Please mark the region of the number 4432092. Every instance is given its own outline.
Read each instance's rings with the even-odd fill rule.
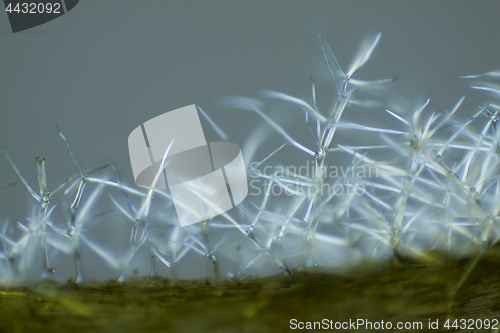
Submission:
[[[61,7],[61,3],[52,3],[54,4],[48,3],[17,3],[13,8],[12,3],[9,3],[6,8],[6,11],[9,13],[15,12],[16,13],[27,13],[36,14],[47,13],[60,14]]]
[[[498,329],[498,324],[499,320],[495,319],[489,320],[491,319],[456,319],[452,322],[449,318],[445,323],[443,327],[449,329],[475,329],[473,330],[480,329]]]

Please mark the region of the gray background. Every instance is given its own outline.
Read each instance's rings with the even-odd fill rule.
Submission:
[[[458,75],[483,73],[500,67],[499,3],[491,1],[268,1],[165,1],[83,0],[69,13],[53,21],[20,33],[12,34],[6,13],[0,13],[0,141],[4,143],[30,184],[37,185],[35,158],[43,155],[47,160],[50,187],[54,187],[75,170],[55,129],[56,122],[67,136],[79,161],[86,170],[107,156],[117,164],[127,182],[133,182],[126,138],[136,126],[162,113],[194,103],[203,107],[227,132],[232,141],[239,144],[261,120],[256,114],[241,110],[215,107],[219,98],[234,95],[254,97],[263,89],[274,89],[309,100],[310,74],[315,78],[321,105],[328,105],[333,87],[323,62],[317,35],[320,30],[332,47],[342,67],[346,68],[364,36],[382,32],[382,38],[370,61],[356,74],[356,78],[375,79],[400,75],[391,88],[417,105],[430,96],[432,109],[439,111],[451,108],[463,93],[467,94],[465,105],[469,106],[481,100],[467,87],[470,82],[458,79]],[[7,190],[0,190],[0,219],[25,217],[30,195],[19,184]],[[3,156],[0,160],[0,184],[18,180]],[[207,128],[207,141],[217,141],[216,135]],[[272,147],[284,142],[280,138]]]

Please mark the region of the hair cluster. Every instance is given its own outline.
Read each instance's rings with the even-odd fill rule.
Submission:
[[[233,107],[251,110],[280,135],[281,143],[275,140],[263,142],[262,125],[250,134],[243,148],[248,164],[249,197],[237,207],[212,219],[186,227],[180,228],[169,191],[154,188],[168,158],[168,148],[154,182],[146,189],[125,183],[117,166],[107,159],[89,170],[82,169],[65,135],[56,125],[57,130],[76,169],[76,173],[52,189],[49,185],[44,158],[36,158],[38,186],[27,182],[4,146],[2,151],[21,183],[31,195],[33,211],[23,216],[5,217],[0,226],[0,285],[25,284],[44,278],[67,280],[56,271],[59,262],[71,257],[75,268],[71,281],[86,282],[86,273],[106,265],[120,283],[134,272],[138,261],[147,262],[152,277],[162,275],[175,281],[186,276],[185,269],[199,275],[217,279],[229,277],[241,278],[284,272],[288,274],[315,266],[322,268],[341,268],[363,262],[393,259],[399,262],[433,263],[437,254],[446,254],[451,258],[480,253],[497,242],[500,235],[500,149],[499,110],[500,86],[488,82],[500,77],[500,71],[461,77],[474,80],[472,89],[482,90],[491,95],[490,102],[472,107],[463,107],[464,95],[449,110],[433,112],[429,100],[414,108],[393,104],[384,106],[382,102],[362,98],[366,92],[381,92],[380,87],[389,87],[396,78],[367,81],[355,78],[358,69],[368,61],[380,38],[379,33],[375,38],[364,42],[346,70],[342,69],[329,46],[320,34],[320,44],[326,67],[333,83],[332,104],[327,108],[318,107],[314,80],[308,101],[275,91],[266,92],[265,98],[270,104],[297,109],[311,138],[308,143],[298,142],[299,129],[287,130],[281,119],[263,110],[264,102],[252,103],[246,98],[230,98]],[[123,237],[124,233],[100,228],[107,221],[117,221],[114,226],[127,232],[126,246],[114,248],[103,240],[102,233],[107,230],[106,238]],[[293,153],[297,166],[284,165],[279,156]],[[371,117],[357,117],[355,121],[346,120],[351,110],[369,113]],[[227,136],[209,117],[207,113],[200,110],[222,138]],[[368,122],[375,116],[388,126],[378,126]],[[16,182],[0,186],[0,191],[8,191]],[[0,177],[12,177],[11,173],[4,169]],[[266,157],[256,161],[258,155]]]

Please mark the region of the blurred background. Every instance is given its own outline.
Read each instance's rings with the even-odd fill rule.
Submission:
[[[312,1],[237,1],[85,0],[61,18],[13,35],[6,13],[0,13],[0,138],[30,185],[37,186],[35,158],[41,156],[46,158],[50,189],[76,171],[55,128],[56,122],[68,138],[81,167],[87,170],[107,157],[117,165],[126,181],[133,184],[127,141],[129,133],[142,123],[160,114],[191,104],[198,104],[228,133],[230,141],[243,146],[245,138],[263,120],[253,112],[221,106],[221,97],[236,96],[258,98],[263,90],[277,90],[310,101],[311,75],[316,82],[319,108],[326,109],[331,102],[334,88],[323,61],[318,36],[320,31],[332,48],[341,66],[346,69],[364,37],[382,32],[382,37],[369,62],[355,74],[357,79],[375,79],[399,76],[398,80],[390,84],[391,94],[416,106],[431,98],[430,110],[439,112],[451,109],[463,94],[467,95],[461,115],[468,117],[474,104],[484,101],[480,94],[468,88],[470,81],[460,80],[458,75],[477,74],[500,68],[500,36],[497,24],[500,2],[448,1]],[[33,201],[21,183],[0,192],[0,221],[25,218]],[[0,156],[0,185],[18,180],[5,158]],[[301,116],[284,120],[283,126],[291,131],[305,124]],[[258,153],[261,158],[285,141],[278,136],[269,136],[269,149]],[[384,121],[369,113],[356,113],[352,120],[362,116],[372,122]],[[218,141],[216,134],[204,123],[207,141]],[[312,146],[312,140],[303,129],[305,142]],[[71,257],[67,274],[72,275]],[[284,155],[297,152],[289,148]],[[304,114],[295,109],[296,116]],[[105,233],[103,237],[115,237]]]

